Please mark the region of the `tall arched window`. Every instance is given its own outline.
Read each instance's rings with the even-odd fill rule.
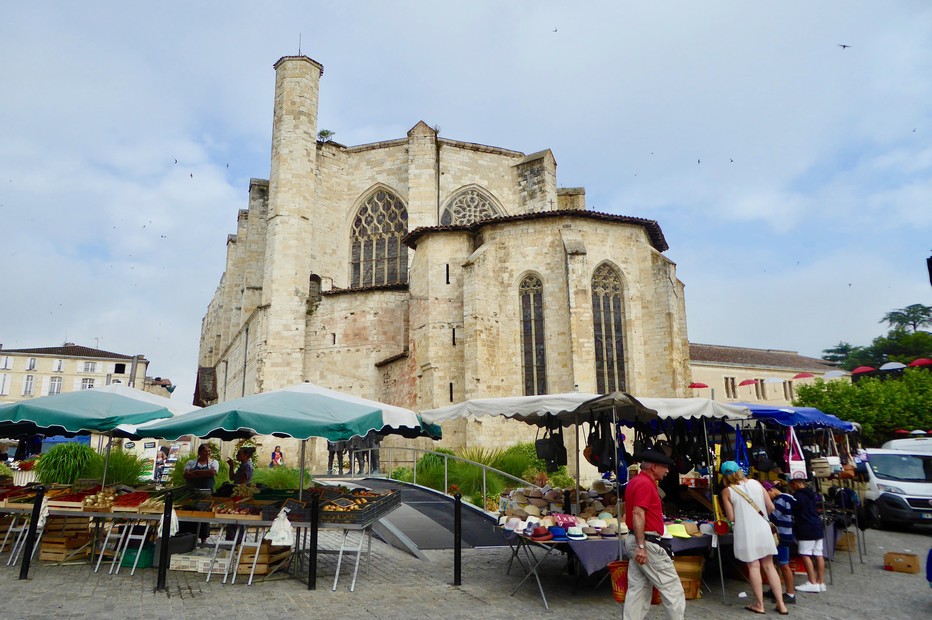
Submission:
[[[622,285],[620,274],[608,264],[602,264],[596,269],[592,279],[592,297],[597,391],[602,394],[626,388],[624,357]]]
[[[445,226],[454,225],[468,225],[475,222],[496,217],[501,214],[490,195],[478,187],[469,187],[458,192],[447,204],[441,213],[440,224]]]
[[[522,343],[524,387],[525,395],[547,394],[546,373],[546,360],[544,334],[544,319],[542,297],[542,282],[538,276],[531,274],[522,279],[519,288],[521,311]]]
[[[407,282],[407,248],[400,242],[407,232],[408,213],[405,206],[398,197],[386,189],[376,189],[360,208],[353,223],[351,233],[351,287],[366,287]]]

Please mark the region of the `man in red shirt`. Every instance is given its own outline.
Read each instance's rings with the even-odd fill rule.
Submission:
[[[624,620],[642,620],[649,611],[652,586],[657,588],[668,616],[671,620],[679,620],[685,617],[685,594],[671,557],[664,546],[660,544],[664,526],[661,500],[658,492],[657,483],[666,476],[674,462],[663,453],[653,450],[646,450],[639,455],[640,473],[628,483],[625,493],[625,521],[630,531],[625,543],[626,554],[629,559],[628,574],[628,588],[624,605]]]

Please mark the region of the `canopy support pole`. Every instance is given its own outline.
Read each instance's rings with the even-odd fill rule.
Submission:
[[[105,463],[102,477],[101,486],[102,491],[106,486],[106,481],[108,470],[111,451],[113,436],[112,429],[108,434],[108,440],[106,452]]]
[[[618,475],[617,467],[619,462],[618,451],[618,437],[617,404],[613,404],[612,409],[613,423],[612,428],[614,435],[612,438],[615,452],[616,502],[616,518],[619,519],[619,525],[624,517],[621,515],[620,486],[620,479]],[[617,535],[618,547],[618,560],[623,559],[623,549],[624,541],[622,535]]]
[[[576,447],[575,452],[576,486],[576,490],[574,494],[575,498],[573,506],[573,515],[580,515],[579,491],[579,484],[581,475],[580,468],[580,454],[579,433],[580,429],[579,416],[578,411],[575,415],[575,443]]]
[[[307,438],[301,441],[300,450],[300,461],[301,463],[299,473],[299,501],[303,501],[303,495],[305,471],[305,458]]]
[[[713,453],[710,448],[708,432],[708,422],[703,417],[702,421],[704,436],[706,455],[710,473],[710,483],[709,487],[713,496],[713,504],[715,499],[716,489],[714,484],[716,477],[716,465]],[[724,583],[723,564],[721,553],[721,542],[717,540],[716,551],[719,570],[723,604],[728,605],[727,601]],[[712,535],[717,538],[717,533]]]

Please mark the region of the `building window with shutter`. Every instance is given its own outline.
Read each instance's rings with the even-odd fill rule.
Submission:
[[[26,370],[29,371],[35,370],[37,362],[36,358],[29,358],[27,364]]]
[[[736,383],[736,377],[724,377],[724,382],[725,392],[726,398],[737,398]]]
[[[351,287],[355,288],[407,283],[407,248],[400,240],[407,234],[408,214],[405,206],[399,198],[387,189],[382,188],[374,191],[360,208],[353,222],[351,233]]]
[[[2,356],[0,359],[0,369],[5,370],[12,370],[13,366],[13,358],[10,356]]]
[[[0,396],[5,396],[9,394],[9,388],[11,381],[10,375],[4,374],[0,374]]]
[[[49,384],[49,388],[48,395],[55,395],[61,393],[62,385],[62,377],[52,377]]]
[[[791,402],[795,398],[793,382],[792,380],[786,380],[783,384],[784,392],[784,399]]]
[[[33,394],[34,380],[34,375],[26,375],[24,381],[22,393],[23,396],[30,396]]]
[[[96,362],[86,362],[88,361],[84,362],[84,373],[95,373],[96,371]]]
[[[595,270],[592,280],[592,302],[597,390],[600,394],[626,390],[623,330],[624,322],[621,276],[619,272],[608,264],[602,264]]]
[[[116,363],[114,366],[114,374],[125,374],[126,370],[126,364],[124,363]]]
[[[95,384],[95,379],[91,378],[83,378],[81,385],[81,390],[93,389]]]
[[[546,372],[546,361],[544,319],[542,297],[542,282],[539,276],[531,274],[525,277],[519,285],[519,291],[521,311],[521,325],[524,391],[525,395],[538,395],[547,393]]]
[[[755,394],[757,400],[766,400],[766,387],[765,383],[763,379],[755,379]]]
[[[63,360],[59,359],[55,359],[57,360],[53,360],[52,369],[53,372],[63,372]]]

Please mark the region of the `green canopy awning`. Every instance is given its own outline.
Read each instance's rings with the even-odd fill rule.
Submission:
[[[173,440],[185,435],[226,440],[261,435],[288,437],[303,440],[318,436],[333,441],[344,441],[356,436],[362,437],[373,430],[382,434],[398,434],[409,437],[427,436],[440,438],[439,427],[423,425],[419,417],[411,410],[361,398],[307,383],[253,395],[213,405],[188,414],[142,426],[135,431],[141,436]]]
[[[121,425],[137,425],[197,409],[193,406],[180,404],[165,398],[118,384],[103,387],[36,398],[0,406],[0,436],[16,436],[29,433],[58,434],[72,434],[94,432],[105,434],[115,430]]]

